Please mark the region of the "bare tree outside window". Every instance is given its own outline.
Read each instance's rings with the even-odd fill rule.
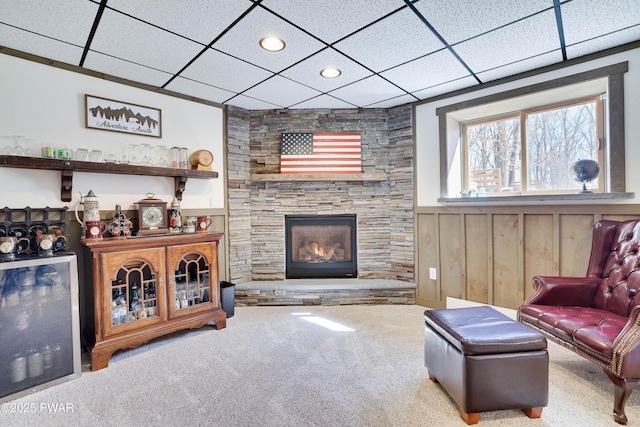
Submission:
[[[602,165],[600,137],[602,130],[598,128],[602,122],[598,117],[602,110],[598,108],[599,98],[590,98],[563,104],[519,112],[508,116],[471,122],[463,124],[466,150],[465,155],[466,163],[465,174],[466,190],[476,190],[483,193],[499,193],[503,195],[530,192],[574,192],[579,185],[572,179],[569,171],[572,164],[579,159],[594,159]],[[597,188],[600,184],[597,179],[590,186]],[[526,180],[522,180],[522,170],[526,171]],[[492,174],[497,177],[493,180],[489,178]]]
[[[521,178],[520,155],[521,140],[520,135],[520,120],[518,116],[474,124],[465,125],[467,145],[467,169],[471,178],[467,183],[470,190],[475,182],[477,189],[481,189],[483,184],[473,179],[474,172],[496,169],[500,172],[501,189],[486,189],[487,192],[519,191]]]
[[[582,159],[598,160],[598,147],[596,111],[596,100],[589,102],[527,114],[525,115],[526,125],[527,167],[530,191],[575,189],[576,185],[569,173],[570,166],[576,161]],[[591,184],[597,187],[597,179]]]

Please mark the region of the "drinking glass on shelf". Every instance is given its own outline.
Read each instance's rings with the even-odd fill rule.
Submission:
[[[187,148],[185,147],[180,147],[179,158],[179,168],[184,169],[189,169],[188,155]]]
[[[13,151],[13,137],[4,135],[6,136],[0,136],[0,146],[1,144],[0,154],[5,155],[11,155]]]
[[[153,152],[151,145],[147,143],[143,144],[141,144],[142,148],[142,158],[140,162],[143,165],[151,165],[153,161]]]
[[[28,138],[24,138],[23,141],[23,150],[21,155],[31,157],[37,152],[36,146],[37,142],[35,139]]]
[[[42,146],[41,151],[41,155],[42,157],[51,159],[56,157],[54,149],[52,144],[50,143],[44,143]]]
[[[58,149],[57,150],[57,158],[65,160],[69,160],[72,159],[72,151],[70,147],[65,145]]]
[[[107,163],[115,163],[116,161],[116,155],[115,151],[111,150],[109,150],[105,152],[104,157],[104,161]]]
[[[169,167],[174,168],[179,168],[179,157],[180,151],[179,147],[171,147],[169,157]]]
[[[156,147],[157,156],[156,157],[156,162],[155,162],[158,167],[167,167],[168,163],[168,148],[165,146],[161,145]]]
[[[103,162],[103,155],[102,150],[91,150],[89,154],[89,160],[92,162]]]
[[[140,152],[140,148],[138,144],[129,144],[128,149],[129,162],[132,164],[140,164],[141,160]]]
[[[12,154],[18,156],[23,156],[27,155],[26,142],[26,138],[22,136],[14,135],[12,137],[14,141],[14,145]]]
[[[76,150],[76,159],[80,161],[89,161],[89,153],[88,149],[84,148],[80,148]]]
[[[129,154],[129,150],[126,146],[119,154],[118,163],[123,164],[129,164],[130,160]]]

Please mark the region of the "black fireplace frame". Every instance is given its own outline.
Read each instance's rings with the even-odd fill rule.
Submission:
[[[332,278],[357,278],[357,220],[355,214],[338,214],[334,215],[313,215],[309,216],[299,215],[285,215],[285,242],[286,276],[287,279]],[[313,264],[314,263],[298,262],[293,261],[292,252],[291,226],[302,225],[310,226],[317,225],[327,225],[327,220],[331,220],[333,225],[346,225],[351,227],[351,261]]]

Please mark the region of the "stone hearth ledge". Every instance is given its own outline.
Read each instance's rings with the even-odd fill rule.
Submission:
[[[276,305],[336,305],[359,304],[415,304],[415,299],[417,286],[415,283],[389,279],[296,279],[253,281],[235,285],[235,301],[237,306]]]

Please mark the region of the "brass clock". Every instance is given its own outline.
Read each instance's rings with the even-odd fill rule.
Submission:
[[[138,231],[137,235],[165,234],[169,233],[167,218],[167,206],[166,202],[155,198],[153,193],[147,193],[147,198],[143,199],[138,202]]]

